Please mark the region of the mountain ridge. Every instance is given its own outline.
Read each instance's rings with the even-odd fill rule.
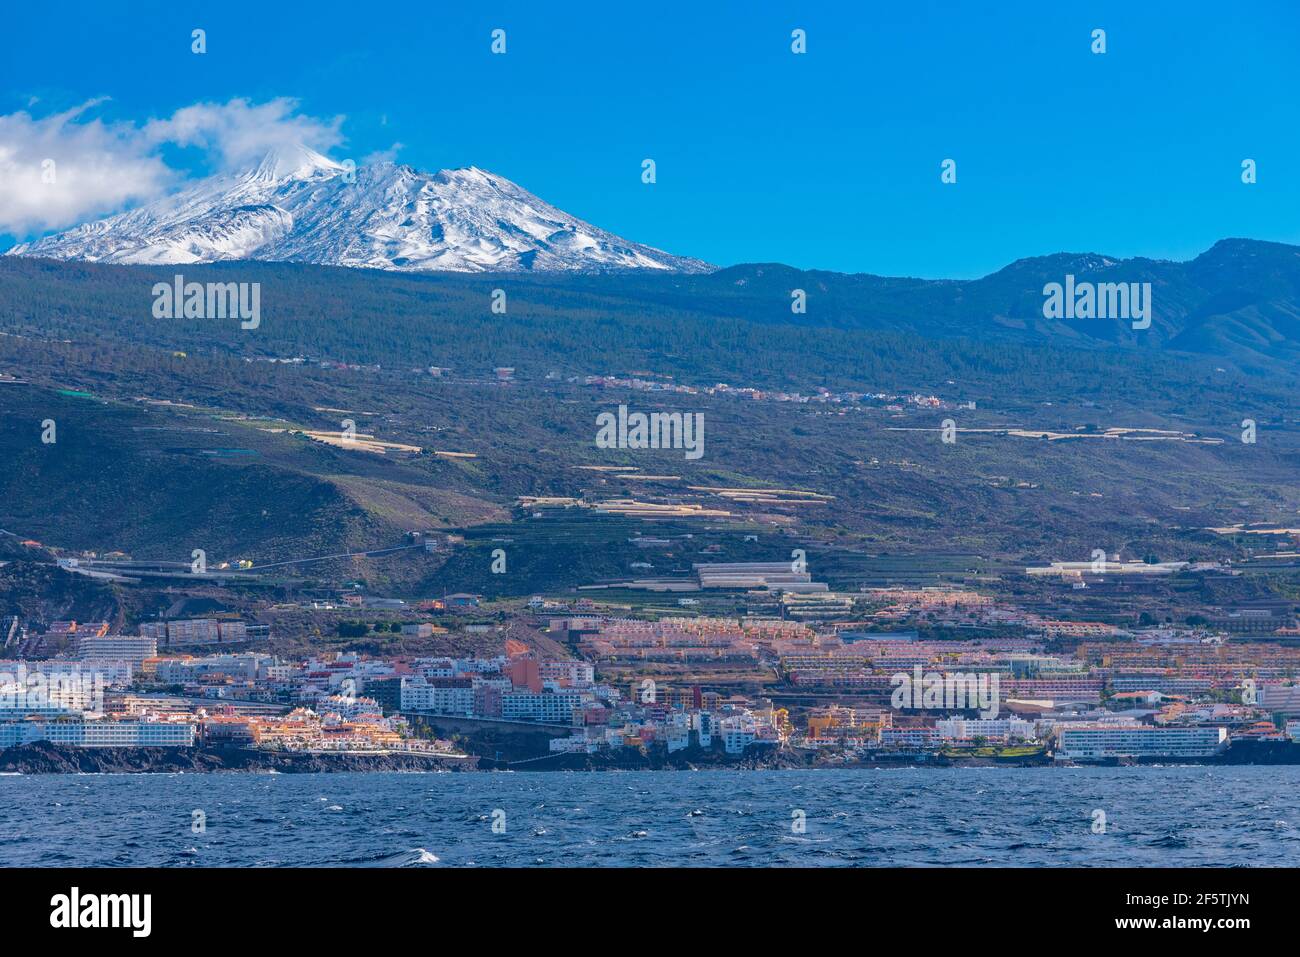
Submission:
[[[926,279],[797,269],[777,264],[744,264],[727,267],[706,276],[681,278],[682,290],[725,287],[764,306],[750,317],[764,321],[847,328],[880,328],[951,337],[1003,335],[1084,346],[1113,345],[1147,347],[1214,356],[1238,362],[1245,368],[1262,368],[1279,363],[1300,370],[1300,246],[1261,240],[1227,237],[1191,259],[1184,261],[1065,252],[1023,258],[976,279]],[[1068,274],[1080,282],[1151,282],[1154,313],[1150,329],[1134,330],[1127,321],[1116,319],[1055,319],[1044,316],[1044,285],[1063,282]],[[806,313],[795,315],[790,312],[790,290],[797,287],[808,292]]]
[[[692,326],[698,349],[721,350],[736,320],[793,335],[795,349],[803,330],[826,329],[850,333],[900,333],[934,343],[959,341],[1110,351],[1117,365],[1136,353],[1178,353],[1231,365],[1248,373],[1300,375],[1300,246],[1228,239],[1187,262],[1095,258],[1098,270],[1074,272],[1078,282],[1151,282],[1153,303],[1151,328],[1136,330],[1124,319],[1061,319],[1044,317],[1044,283],[1060,283],[1080,259],[1074,254],[1035,258],[975,280],[932,280],[809,271],[773,264],[740,264],[702,275],[656,271],[478,273],[371,270],[297,263],[230,261],[185,267],[185,277],[261,282],[267,322],[278,322],[299,311],[293,302],[323,297],[392,311],[415,302],[422,304],[401,336],[442,317],[461,324],[482,313],[495,287],[508,288],[512,316],[591,316],[628,338],[648,317],[671,315]],[[19,307],[12,330],[24,334],[52,335],[64,327],[32,304],[37,299],[63,302],[61,308],[125,318],[133,314],[156,282],[171,282],[177,269],[171,266],[122,265],[17,256],[0,258],[0,295]],[[806,312],[793,312],[792,290],[806,291]],[[206,339],[209,325],[188,326],[190,333]],[[333,309],[321,312],[315,321],[337,321]],[[515,365],[525,360],[519,355],[496,364]],[[537,330],[525,337],[535,347]],[[498,329],[490,343],[501,346]],[[364,334],[379,335],[373,324]],[[307,339],[292,348],[308,348]]]

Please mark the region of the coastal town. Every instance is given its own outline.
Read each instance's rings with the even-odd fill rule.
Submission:
[[[0,622],[0,748],[13,749],[44,742],[67,748],[144,748],[366,756],[421,755],[461,769],[746,766],[785,767],[976,763],[1031,764],[1197,761],[1300,762],[1300,631],[1290,608],[1224,610],[1220,616],[1131,626],[1048,616],[968,586],[880,587],[842,593],[828,591],[803,564],[701,563],[693,571],[704,589],[746,595],[754,612],[733,617],[703,613],[682,602],[670,614],[640,615],[585,597],[535,596],[526,601],[484,602],[480,595],[457,594],[419,603],[340,600],[340,612],[383,610],[391,621],[371,624],[339,618],[339,635],[369,636],[376,627],[430,651],[390,654],[352,649],[293,656],[270,651],[276,625],[237,615],[143,621],[124,631],[102,621],[34,621],[11,615]],[[1024,572],[1081,583],[1128,575],[1159,576],[1187,569],[1059,564]],[[494,653],[435,653],[460,638]]]

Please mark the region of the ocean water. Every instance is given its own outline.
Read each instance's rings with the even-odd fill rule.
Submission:
[[[657,866],[971,866],[1004,865],[1247,866],[1294,865],[1300,856],[1300,767],[986,768],[860,770],[546,773],[420,773],[89,775],[0,775],[0,864],[8,866]],[[196,834],[194,811],[202,811],[204,829]]]

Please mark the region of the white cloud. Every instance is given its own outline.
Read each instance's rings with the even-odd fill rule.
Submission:
[[[61,228],[77,224],[92,215],[156,196],[173,180],[173,173],[141,138],[138,128],[128,123],[105,123],[97,119],[84,119],[84,114],[102,101],[91,101],[66,112],[38,118],[23,112],[0,116],[0,232],[19,234]]]
[[[324,120],[300,114],[297,101],[280,97],[259,105],[238,97],[226,103],[198,103],[178,110],[168,118],[151,120],[141,125],[129,122],[107,122],[87,115],[105,100],[92,100],[66,112],[37,117],[25,111],[0,116],[0,232],[23,236],[61,229],[158,197],[184,177],[182,173],[169,167],[158,152],[166,144],[198,148],[208,153],[215,165],[228,169],[251,165],[271,150],[302,144],[322,153],[342,143],[342,117]]]
[[[397,159],[397,155],[404,146],[401,142],[394,142],[389,148],[371,153],[362,158],[362,165],[369,165],[379,163],[395,163]]]
[[[195,146],[214,152],[224,169],[242,168],[260,160],[268,151],[302,145],[323,153],[339,145],[343,139],[339,129],[343,121],[341,116],[327,121],[299,114],[297,101],[287,98],[278,98],[259,105],[237,97],[224,104],[200,103],[177,110],[169,119],[150,121],[144,128],[144,135],[153,141],[173,143],[182,146]]]

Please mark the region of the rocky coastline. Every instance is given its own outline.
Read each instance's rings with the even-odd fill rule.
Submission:
[[[472,754],[457,758],[407,752],[297,752],[264,750],[237,746],[82,748],[38,742],[0,750],[0,774],[274,772],[278,773],[492,771],[706,770],[710,769],[753,770],[918,767],[1041,767],[1056,764],[1045,752],[1016,758],[963,757],[941,754],[925,756],[882,753],[873,760],[842,760],[826,753],[770,748],[749,749],[744,755],[731,755],[695,746],[668,755],[663,749],[627,749],[594,753],[561,753],[527,756],[496,753],[492,758]],[[1289,742],[1241,741],[1214,757],[1172,760],[1168,759],[1102,763],[1242,765],[1300,764],[1300,745]]]
[[[170,773],[257,772],[298,773],[384,771],[459,771],[472,769],[474,758],[458,759],[404,752],[383,752],[371,754],[274,751],[230,746],[211,746],[187,748],[148,747],[86,748],[59,745],[43,741],[0,750],[0,773],[42,774],[61,773]]]

